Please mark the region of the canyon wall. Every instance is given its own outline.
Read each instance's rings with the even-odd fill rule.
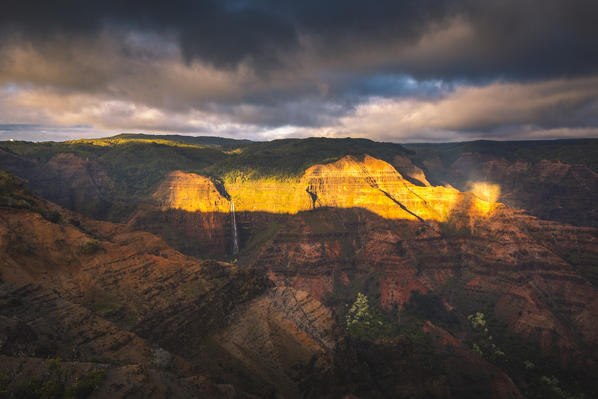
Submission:
[[[136,231],[125,225],[94,221],[31,195],[24,188],[23,182],[2,172],[0,176],[0,372],[13,390],[35,378],[45,378],[47,367],[59,367],[71,381],[94,370],[105,370],[106,378],[96,396],[120,398],[141,396],[151,398],[169,397],[178,398],[196,397],[219,398],[256,395],[298,397],[297,382],[292,371],[308,363],[313,355],[331,351],[337,338],[331,313],[308,294],[291,288],[280,290],[271,288],[271,283],[262,273],[223,262],[203,261],[179,253],[153,234]],[[278,356],[265,358],[263,352],[266,348]],[[49,364],[46,359],[62,358]]]
[[[490,310],[507,323],[512,331],[537,341],[546,353],[556,349],[566,361],[583,357],[583,345],[596,345],[595,335],[591,332],[598,322],[598,295],[592,274],[593,264],[568,262],[563,254],[581,252],[589,259],[598,259],[598,242],[595,230],[579,228],[543,221],[491,201],[497,196],[493,185],[479,185],[473,189],[478,193],[460,192],[454,188],[410,183],[390,164],[366,155],[361,159],[349,156],[331,164],[315,165],[294,181],[253,180],[225,183],[220,192],[212,180],[194,174],[174,172],[154,195],[165,213],[171,208],[192,214],[204,215],[204,231],[214,231],[220,225],[222,242],[230,241],[227,212],[234,200],[243,239],[240,262],[264,271],[278,286],[292,286],[309,293],[321,301],[350,302],[359,290],[369,292],[383,308],[402,308],[410,301],[414,290],[423,293],[452,292],[486,299]],[[458,306],[457,299],[444,298],[447,306]]]
[[[235,390],[214,381],[225,381],[248,392],[293,397],[334,388],[313,375],[322,375],[341,386],[363,383],[363,388],[381,384],[397,395],[446,396],[467,386],[466,380],[483,379],[478,396],[519,397],[520,393],[503,371],[513,366],[472,352],[474,332],[467,316],[480,312],[487,316],[492,333],[522,343],[515,350],[525,354],[538,353],[536,360],[557,359],[559,365],[581,373],[596,364],[598,313],[598,230],[540,219],[510,205],[530,207],[534,214],[567,221],[579,218],[586,206],[590,222],[593,216],[594,173],[581,167],[550,161],[512,163],[491,158],[470,162],[474,157],[464,154],[451,165],[455,179],[436,186],[443,165],[430,158],[420,166],[435,171],[430,179],[404,155],[387,162],[370,156],[346,156],[334,162],[310,166],[297,177],[237,176],[228,180],[177,169],[158,184],[149,197],[129,205],[136,211],[126,218],[129,226],[93,221],[17,190],[15,196],[0,194],[0,229],[1,271],[5,332],[3,352],[9,364],[20,350],[35,358],[44,353],[75,360],[69,353],[67,329],[53,323],[68,313],[65,323],[90,340],[76,344],[86,360],[106,350],[110,362],[128,361],[151,369],[156,346],[165,350],[182,371],[176,378],[201,378],[212,392]],[[75,195],[75,184],[94,199],[111,198],[112,182],[100,164],[69,154],[59,154],[44,163],[52,176],[31,181],[45,187],[58,180],[56,199],[73,208],[83,207],[89,197]],[[344,330],[344,314],[360,292],[400,330],[412,326],[413,330],[391,342],[354,343]],[[422,331],[432,340],[412,344],[417,348],[433,347],[442,354],[442,372],[421,371],[427,380],[405,371],[418,355],[408,341]],[[40,165],[8,154],[1,161],[23,170],[40,171]],[[231,216],[233,202],[240,236],[240,252],[233,255]],[[400,370],[420,383],[392,382],[388,369]],[[47,343],[62,333],[66,339],[49,348]],[[234,263],[200,260],[196,257],[226,259]],[[26,331],[29,338],[20,341],[14,331]],[[542,214],[539,209],[553,203],[552,213]],[[351,374],[351,369],[362,370],[367,380]],[[512,363],[511,347],[502,347]],[[131,341],[132,354],[122,349]],[[37,303],[44,312],[32,312]],[[396,353],[392,360],[384,353]]]
[[[565,164],[547,150],[546,157],[555,159],[543,159],[541,153],[534,157],[516,156],[515,149],[505,154],[498,151],[494,152],[482,146],[479,150],[465,150],[454,159],[450,154],[439,156],[433,151],[434,145],[429,146],[414,146],[417,150],[420,161],[431,179],[439,184],[449,184],[461,190],[471,190],[476,183],[483,182],[496,185],[501,188],[497,200],[514,207],[526,210],[539,218],[552,220],[580,226],[598,227],[598,173],[583,162],[583,158],[588,156],[583,150],[579,150],[579,161],[574,158]]]
[[[414,184],[407,180],[390,164],[366,155],[361,159],[351,156],[347,156],[336,162],[324,165],[316,165],[306,170],[302,177],[287,180],[270,178],[250,180],[237,179],[233,181],[221,183],[200,175],[178,171],[172,172],[153,195],[155,206],[141,206],[129,221],[131,226],[158,234],[179,249],[196,256],[223,255],[231,252],[230,210],[232,201],[240,216],[239,223],[247,225],[255,224],[256,214],[291,215],[320,208],[360,208],[389,219],[428,221],[446,221],[456,216],[471,223],[476,219],[487,217],[503,205],[485,201],[470,193],[463,193],[449,187],[436,187]]]
[[[389,163],[365,155],[362,160],[352,156],[347,156],[334,163],[313,166],[306,170],[302,177],[295,179],[279,180],[272,178],[245,180],[241,178],[223,184],[221,194],[217,189],[213,181],[206,177],[191,173],[173,172],[153,195],[163,209],[176,209],[192,212],[227,212],[230,208],[229,201],[234,201],[237,212],[259,212],[293,214],[322,207],[349,208],[362,208],[386,218],[396,219],[445,221],[453,212],[464,212],[472,216],[487,215],[499,205],[487,202],[468,193],[463,193],[449,187],[418,186],[408,181]]]

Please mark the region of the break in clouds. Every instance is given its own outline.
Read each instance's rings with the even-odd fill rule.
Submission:
[[[0,139],[55,140],[130,132],[198,134],[257,139],[312,136],[362,137],[390,141],[429,141],[579,137],[598,136],[598,28],[598,3],[591,1],[473,1],[426,0],[369,2],[361,1],[180,1],[159,5],[148,2],[103,1],[94,3],[69,1],[47,2],[9,1],[0,15]]]

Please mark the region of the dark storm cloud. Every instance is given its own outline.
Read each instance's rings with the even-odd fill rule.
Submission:
[[[72,135],[120,131],[181,132],[262,138],[315,135],[367,137],[388,140],[430,140],[502,137],[550,137],[598,134],[598,2],[587,0],[382,0],[373,2],[350,0],[175,0],[158,4],[147,0],[59,1],[36,2],[7,0],[0,9],[0,131],[4,134],[53,134],[56,138],[61,125]]]
[[[93,36],[106,26],[175,33],[187,61],[198,59],[216,66],[232,68],[242,62],[250,62],[260,72],[285,65],[285,57],[308,46],[317,62],[356,53],[368,58],[368,50],[378,51],[385,48],[390,52],[377,67],[418,77],[465,78],[526,78],[583,74],[596,71],[598,64],[598,47],[594,44],[598,33],[598,3],[590,0],[492,0],[488,1],[462,0],[386,0],[373,2],[350,0],[315,1],[267,0],[243,1],[174,0],[160,4],[149,1],[55,1],[37,2],[11,0],[4,4],[0,17],[0,24],[5,35],[19,33],[22,39],[39,43],[54,35]],[[441,56],[433,57],[434,63],[429,62],[429,57],[402,58],[398,53],[402,47],[415,45],[431,30],[447,26],[456,19],[471,28],[471,35]],[[353,65],[345,65],[350,71]]]
[[[297,44],[297,37],[293,24],[286,21],[257,5],[245,5],[241,2],[200,0],[177,0],[161,3],[142,1],[67,1],[61,0],[48,2],[9,1],[0,14],[0,23],[6,36],[31,41],[36,44],[58,35],[72,36],[73,38],[92,37],[108,26],[120,29],[139,29],[159,32],[176,32],[185,57],[189,60],[197,57],[220,66],[232,66],[248,58],[260,63],[273,62],[271,53],[283,48],[287,49]]]
[[[39,124],[0,124],[0,132],[10,132],[17,131],[15,132],[21,131],[36,130],[40,128],[42,126]]]

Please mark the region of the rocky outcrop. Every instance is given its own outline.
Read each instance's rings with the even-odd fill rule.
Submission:
[[[53,157],[45,166],[51,177],[49,181],[39,181],[36,186],[45,187],[42,196],[60,205],[70,209],[75,209],[82,213],[99,216],[109,206],[113,196],[114,185],[104,168],[96,161],[85,159],[69,153],[60,153]]]
[[[71,301],[83,304],[110,319],[118,320],[119,324],[148,337],[153,334],[168,342],[170,336],[182,345],[186,344],[185,331],[189,330],[189,339],[200,339],[200,332],[216,328],[222,314],[226,314],[240,301],[247,300],[267,288],[266,280],[250,270],[241,270],[229,264],[216,262],[201,262],[173,250],[157,237],[147,233],[133,231],[124,226],[101,222],[93,222],[80,218],[78,225],[53,223],[36,214],[23,211],[4,212],[0,229],[0,241],[4,262],[0,271],[3,280],[23,284],[31,281],[57,290]],[[15,252],[11,243],[19,242],[23,250]],[[202,307],[212,310],[207,313]],[[180,323],[175,331],[172,327]]]
[[[414,220],[446,220],[453,212],[464,211],[470,216],[487,215],[498,205],[488,203],[478,198],[447,187],[425,187],[417,186],[404,179],[392,165],[366,155],[362,161],[349,156],[331,164],[313,166],[306,171],[301,181],[307,186],[307,191],[315,196],[314,207],[362,208],[386,218]]]
[[[170,174],[168,178],[162,182],[152,197],[157,205],[146,205],[139,208],[128,221],[129,225],[140,230],[152,232],[160,236],[171,245],[188,254],[201,257],[217,256],[229,253],[232,249],[232,234],[230,230],[231,217],[230,212],[230,202],[217,188],[213,180],[193,173],[186,173],[177,171]]]
[[[512,331],[540,342],[546,353],[556,348],[566,359],[583,358],[583,347],[588,344],[595,345],[595,334],[590,332],[597,321],[595,303],[598,291],[584,276],[584,267],[566,262],[560,254],[580,252],[591,258],[598,248],[598,238],[595,230],[578,228],[543,221],[505,209],[497,213],[489,220],[471,225],[457,221],[437,224],[385,219],[363,210],[323,209],[319,211],[302,213],[289,218],[249,264],[267,270],[271,279],[279,284],[292,285],[321,299],[334,298],[342,303],[350,303],[358,290],[367,293],[389,310],[395,304],[400,308],[410,301],[413,291],[424,293],[448,292],[443,300],[459,310],[465,300],[464,312],[472,312],[471,303],[483,296],[495,314],[506,322]],[[487,306],[479,303],[477,311]]]
[[[230,209],[229,201],[220,193],[211,179],[191,173],[185,173],[180,171],[176,171],[171,173],[167,179],[161,184],[153,196],[159,203],[159,206],[163,209],[179,209],[191,212],[214,213],[227,213]]]
[[[392,164],[395,168],[404,178],[408,180],[412,183],[416,185],[429,187],[431,185],[428,181],[423,170],[412,162],[407,156],[396,155],[392,160]]]
[[[307,364],[315,356],[333,349],[338,335],[334,330],[334,321],[331,312],[308,294],[289,287],[279,287],[239,308],[231,315],[228,327],[213,337],[228,353],[251,369],[256,371],[271,385],[290,397],[299,395],[293,370]]]
[[[476,354],[445,330],[428,321],[424,326],[424,330],[431,338],[437,350],[443,350],[450,346],[453,354],[444,359],[449,384],[452,388],[451,397],[486,397],[510,399],[523,399],[523,395],[508,375]]]
[[[493,365],[470,350],[472,343],[468,340],[467,315],[480,311],[496,320],[505,330],[491,330],[492,336],[508,336],[516,344],[501,346],[511,364],[523,364],[524,359],[514,359],[523,345],[542,360],[556,353],[557,363],[582,375],[583,370],[594,370],[598,290],[585,276],[586,271],[596,267],[598,237],[597,230],[544,221],[507,209],[497,212],[488,220],[470,225],[457,220],[441,223],[386,219],[364,210],[324,208],[278,219],[279,227],[263,245],[257,255],[247,259],[249,266],[265,270],[277,285],[294,287],[310,293],[329,307],[341,310],[353,302],[358,292],[365,293],[372,303],[376,303],[392,314],[408,314],[413,307],[414,291],[436,298],[458,321],[439,335],[452,336],[454,348],[462,348],[463,353],[448,351],[433,361],[444,366],[447,371],[425,383],[427,387],[434,388],[435,395],[450,397],[522,397],[512,380],[523,390],[526,386],[519,378],[527,373],[505,369],[503,364]],[[356,371],[367,361],[368,369],[381,373],[388,368],[398,370],[398,375],[406,375],[405,366],[380,364],[383,352],[373,347],[362,352]],[[381,377],[376,386],[396,392],[423,392],[424,388],[406,385],[399,387]],[[421,316],[437,323],[447,323],[435,310]],[[355,376],[349,382],[340,378],[339,384],[358,385],[360,378]],[[315,372],[334,380],[326,366]],[[337,355],[346,362],[353,361],[353,356],[345,353]],[[321,381],[308,384],[325,391],[326,385]],[[585,254],[572,264],[571,254]],[[398,325],[411,323],[407,318],[398,318]],[[437,332],[428,328],[427,335]],[[345,375],[346,369],[337,373]],[[422,376],[412,380],[422,381]]]

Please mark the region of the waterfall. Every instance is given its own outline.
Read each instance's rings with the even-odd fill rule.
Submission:
[[[231,216],[231,228],[232,232],[233,248],[232,250],[233,254],[238,254],[239,250],[238,231],[236,221],[234,202],[231,201],[231,206],[230,210]]]

